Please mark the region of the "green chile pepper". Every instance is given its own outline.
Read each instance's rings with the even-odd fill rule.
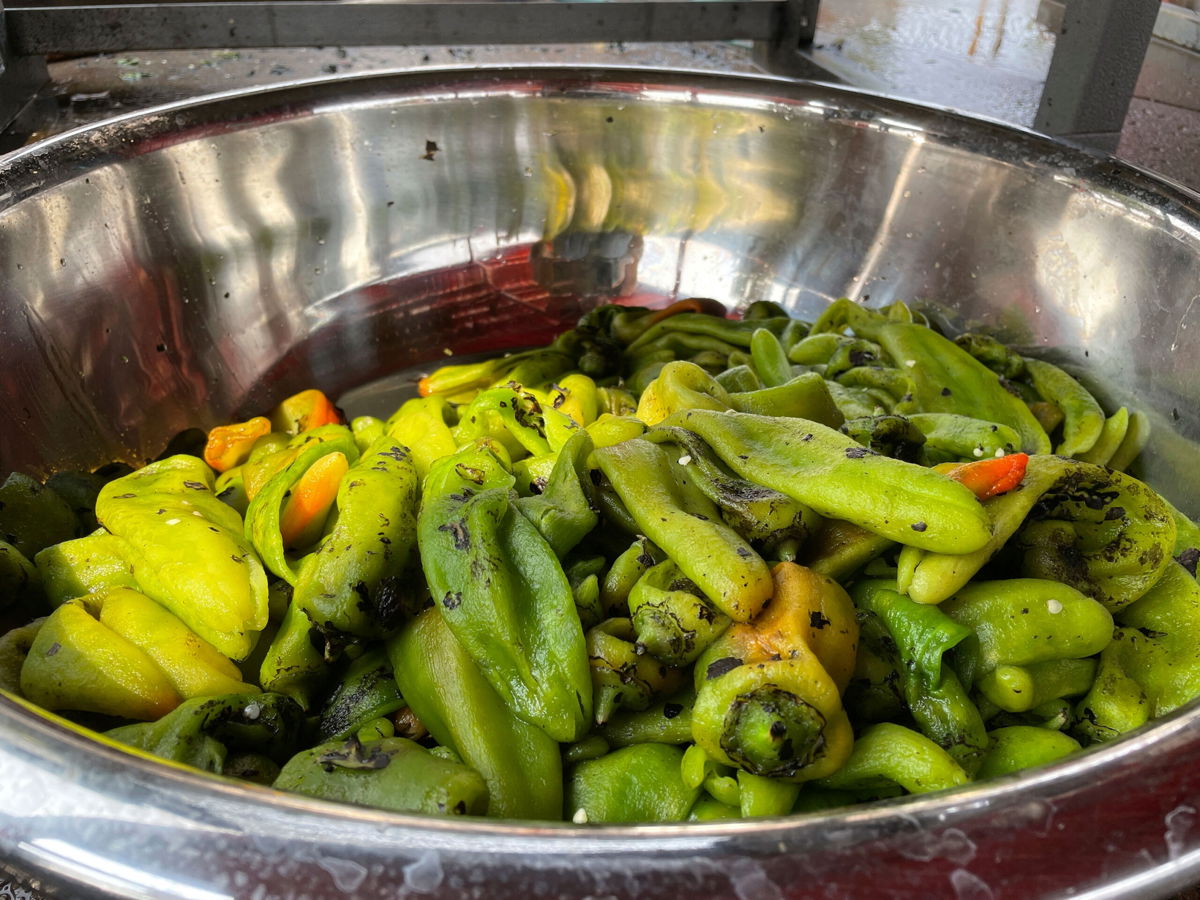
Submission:
[[[873,417],[887,414],[894,405],[892,398],[875,389],[856,387],[848,387],[835,381],[827,381],[827,387],[833,400],[844,420]]]
[[[820,521],[815,512],[782,493],[729,474],[717,460],[711,449],[696,434],[681,428],[658,426],[647,432],[647,439],[657,443],[668,442],[678,446],[683,455],[678,459],[689,467],[688,471],[694,485],[720,509],[724,521],[746,540],[762,543],[767,552],[785,542],[803,543],[817,527]]]
[[[515,501],[516,508],[531,521],[561,559],[583,539],[597,524],[598,516],[591,506],[586,461],[593,448],[593,443],[587,432],[581,430],[569,439],[559,452],[548,480],[540,493],[529,497],[521,497]]]
[[[727,367],[729,355],[738,349],[737,345],[712,336],[682,332],[668,332],[651,341],[639,345],[636,350],[626,351],[626,365],[629,371],[635,371],[647,363],[665,358],[677,360],[687,360],[697,365],[707,356],[711,356],[716,365],[712,367],[719,371]]]
[[[1000,581],[982,581],[969,584],[936,608],[974,632],[957,649],[960,671],[966,683],[972,684],[976,678],[1004,664],[1023,666],[1055,659],[1076,659],[1094,655],[1104,649],[1112,639],[1112,616],[1100,603],[1063,583],[1038,579],[1011,579]]]
[[[389,715],[404,707],[406,703],[393,676],[393,669],[382,648],[374,648],[350,663],[338,686],[326,701],[321,713],[317,728],[319,741],[344,740],[370,720]]]
[[[915,603],[881,582],[866,581],[856,584],[852,595],[858,607],[875,615],[887,630],[894,643],[905,701],[922,733],[942,747],[970,774],[977,768],[987,747],[987,736],[983,719],[953,670],[943,666],[943,655],[970,636],[971,630],[953,621],[936,607]]]
[[[387,430],[384,421],[373,416],[366,415],[357,417],[350,422],[350,426],[360,453],[365,453],[375,443],[384,436]]]
[[[978,680],[977,687],[981,694],[997,707],[1008,712],[1023,712],[1057,699],[1082,696],[1089,690],[1096,677],[1097,663],[1092,659],[1068,659],[1048,660],[1026,666],[1000,665]]]
[[[293,602],[326,631],[337,631],[362,637],[382,637],[397,627],[406,613],[403,600],[405,579],[415,565],[417,500],[419,485],[416,467],[408,450],[386,435],[371,446],[345,474],[338,487],[336,522],[314,549],[300,560],[294,585]]]
[[[683,751],[670,745],[651,743],[624,747],[597,759],[580,763],[574,767],[567,779],[564,811],[567,817],[578,824],[594,823],[672,822],[685,820],[700,794],[699,787],[689,788],[684,784],[680,772]]]
[[[602,622],[587,631],[586,641],[593,688],[595,723],[603,726],[618,709],[639,710],[647,708],[656,697],[676,692],[687,681],[682,670],[668,665],[642,652],[635,642],[637,636],[629,619],[613,618]]]
[[[569,766],[576,763],[598,758],[608,753],[612,748],[604,738],[593,733],[579,741],[562,746],[562,763]]]
[[[791,812],[801,788],[800,784],[763,777],[739,770],[736,777],[739,790],[739,811],[742,818],[783,816]]]
[[[424,478],[433,462],[456,451],[458,446],[447,422],[448,405],[445,397],[436,395],[409,399],[385,423],[387,433],[403,445],[410,448],[419,475]]]
[[[817,781],[820,787],[842,790],[860,790],[884,787],[895,783],[913,795],[960,786],[971,780],[965,770],[942,748],[925,736],[897,724],[885,722],[870,726],[856,739],[849,757],[838,771]]]
[[[728,368],[714,376],[716,382],[728,392],[741,392],[756,391],[763,388],[763,384],[753,369],[748,365],[741,365]]]
[[[604,572],[607,565],[605,558],[601,556],[579,559],[564,563],[564,571],[570,584],[581,625],[586,631],[607,617],[601,601],[600,575]]]
[[[606,615],[610,617],[623,617],[629,615],[628,598],[631,590],[644,573],[650,568],[663,560],[664,556],[658,548],[646,538],[638,536],[628,548],[617,556],[605,576],[601,586],[600,601]]]
[[[41,617],[27,624],[12,629],[0,635],[0,691],[6,691],[16,696],[20,696],[20,672],[37,636],[48,617]]]
[[[973,635],[969,627],[954,620],[938,607],[919,604],[895,590],[895,585],[880,581],[868,580],[855,583],[851,594],[856,606],[877,615],[894,640],[904,664],[913,667],[925,677],[931,687],[940,686],[943,676],[943,658],[945,653]]]
[[[75,516],[77,524],[74,537],[81,537],[93,532],[99,527],[95,515],[95,505],[100,491],[104,484],[121,474],[127,474],[127,471],[112,469],[93,472],[67,471],[58,472],[50,476],[44,485],[67,502]]]
[[[1055,449],[1056,454],[1067,456],[1076,456],[1091,450],[1100,438],[1105,422],[1104,412],[1091,393],[1069,374],[1053,364],[1037,359],[1025,358],[1025,365],[1033,386],[1043,400],[1057,405],[1064,415],[1062,440]]]
[[[689,687],[680,692],[660,700],[643,710],[623,710],[613,715],[597,732],[611,748],[618,748],[634,744],[655,742],[680,745],[692,743],[692,708],[696,697]]]
[[[869,723],[903,718],[907,713],[905,694],[906,683],[901,672],[901,663],[896,643],[879,617],[865,610],[860,610],[856,617],[860,627],[860,642],[855,662],[855,669],[843,697],[843,703],[852,720],[859,723]]]
[[[41,576],[42,586],[51,607],[86,594],[95,594],[111,588],[138,588],[133,576],[133,567],[122,551],[122,541],[102,529],[83,538],[78,538],[48,547],[33,558]]]
[[[1064,475],[1039,500],[1038,505],[1016,536],[1015,544],[1022,552],[1022,573],[1030,577],[1054,579],[1078,588],[1114,612],[1140,598],[1159,580],[1171,560],[1177,532],[1175,521],[1162,498],[1146,485],[1127,475],[1084,462],[1070,462]]]
[[[981,548],[989,538],[988,519],[981,504],[969,489],[931,470],[871,453],[847,436],[813,422],[690,409],[674,416],[665,423],[696,432],[736,474],[786,494],[826,517],[844,519],[890,539],[939,552],[968,553]]]
[[[711,759],[759,775],[803,782],[834,772],[847,757],[854,737],[839,694],[852,675],[858,635],[852,603],[840,586],[791,563],[780,563],[773,571],[776,587],[771,603],[751,623],[735,623],[698,659],[694,671],[696,694],[692,723],[696,744]]]
[[[1017,379],[1025,376],[1027,359],[1010,349],[1000,341],[988,335],[968,332],[958,335],[953,342],[996,373],[1008,379]]]
[[[326,635],[313,623],[308,614],[294,603],[290,603],[279,627],[268,647],[259,668],[259,682],[265,690],[284,694],[292,698],[306,711],[313,709],[319,693],[329,676],[329,664],[339,658],[343,649],[342,642],[334,635]]]
[[[734,410],[753,414],[807,419],[834,428],[840,427],[844,418],[833,397],[825,379],[815,372],[797,374],[785,383],[750,391],[729,393],[729,402]]]
[[[908,416],[908,421],[923,434],[925,440],[923,449],[929,463],[985,458],[1015,452],[1022,441],[1018,432],[1009,426],[963,415],[947,413],[915,413]]]
[[[841,581],[894,546],[895,542],[852,523],[837,519],[827,519],[822,522],[815,535],[802,549],[800,560],[811,569],[836,580]]]
[[[629,343],[626,349],[626,354],[634,354],[648,345],[673,332],[687,334],[708,336],[736,346],[749,349],[755,331],[762,328],[779,334],[791,319],[784,317],[774,317],[749,320],[732,320],[719,316],[702,313],[685,313],[670,316],[654,323]]]
[[[1107,465],[1113,456],[1120,448],[1129,429],[1130,417],[1128,410],[1123,406],[1104,421],[1099,437],[1090,449],[1079,454],[1078,458],[1083,462],[1101,466]]]
[[[1143,687],[1125,671],[1123,665],[1123,647],[1128,634],[1120,634],[1124,629],[1117,629],[1118,635],[1101,651],[1096,678],[1090,690],[1077,705],[1075,710],[1076,718],[1072,732],[1085,743],[1107,742],[1140,727],[1150,720],[1152,707]]]
[[[990,746],[977,775],[980,779],[997,777],[1008,773],[1026,770],[1050,763],[1080,750],[1080,744],[1069,736],[1058,731],[1032,726],[1011,726],[989,731]]]
[[[44,548],[75,537],[77,528],[77,519],[70,505],[59,494],[27,475],[13,471],[0,487],[0,540],[14,547],[29,560]]]
[[[158,461],[103,486],[97,502],[97,516],[106,529],[121,541],[121,553],[131,564],[139,589],[175,613],[182,621],[224,655],[237,661],[247,656],[268,619],[268,591],[265,571],[249,541],[242,535],[242,517],[215,497],[212,470],[196,457],[181,455]]]
[[[436,756],[412,741],[401,737],[390,737],[364,744],[356,740],[326,743],[298,753],[284,765],[273,786],[277,789],[342,802],[397,811],[441,815],[481,815],[486,808],[488,796],[486,783],[479,773],[463,765]]]
[[[409,706],[438,742],[452,748],[463,762],[481,774],[488,786],[488,816],[519,819],[555,819],[561,815],[563,783],[559,745],[543,731],[517,717],[472,660],[436,609],[428,609],[411,621],[386,645],[397,682]]]
[[[119,727],[106,732],[106,736],[153,755],[219,774],[231,774],[228,764],[232,755],[253,751],[281,764],[293,753],[300,740],[304,722],[303,710],[288,697],[270,692],[195,698],[184,702],[171,712],[156,721]]]
[[[794,344],[788,352],[788,358],[790,362],[803,365],[819,365],[828,363],[841,344],[853,340],[840,335],[828,333],[811,333]]]
[[[87,711],[141,720],[157,719],[179,705],[180,698],[168,676],[148,653],[127,637],[109,628],[100,621],[100,598],[90,596],[61,604],[41,625],[23,662],[20,673],[20,695],[45,709]]]
[[[1024,402],[1007,391],[996,374],[952,341],[922,325],[893,320],[848,301],[839,301],[828,309],[832,318],[843,317],[857,335],[878,343],[899,369],[907,371],[912,383],[912,401],[915,412],[950,413],[973,416],[1012,427],[1021,435],[1021,450],[1033,454],[1050,452],[1050,440]]]
[[[555,740],[574,741],[586,730],[591,719],[592,691],[583,632],[576,612],[571,587],[552,547],[515,505],[510,495],[512,478],[494,454],[473,445],[434,464],[426,480],[418,521],[420,555],[429,589],[450,628],[493,685],[520,717],[545,729]]]
[[[217,477],[214,488],[217,498],[228,505],[244,517],[249,507],[249,498],[245,485],[245,466],[237,466],[223,472]]]
[[[721,611],[736,621],[747,621],[761,608],[771,594],[772,584],[768,567],[748,543],[727,526],[716,520],[715,507],[697,506],[695,486],[686,481],[685,467],[672,468],[665,450],[641,438],[595,451],[592,457],[623,501],[641,532],[663,550]]]
[[[1138,411],[1130,413],[1128,428],[1121,442],[1106,463],[1107,467],[1119,471],[1123,471],[1131,465],[1145,448],[1149,440],[1150,432],[1150,421],[1148,416]]]
[[[658,660],[672,666],[685,666],[694,661],[731,623],[729,617],[718,611],[694,583],[684,575],[673,561],[667,560],[647,570],[634,586],[629,596],[629,608],[638,648]]]
[[[741,818],[740,808],[731,805],[722,803],[704,793],[697,801],[687,816],[687,821],[706,822]]]
[[[1145,689],[1154,717],[1165,715],[1200,695],[1200,656],[1196,651],[1196,635],[1200,633],[1200,585],[1182,565],[1172,562],[1158,583],[1140,599],[1120,612],[1117,617],[1122,627],[1114,635],[1114,654],[1119,658],[1122,669]]]
[[[18,550],[4,541],[0,541],[0,612],[5,611],[10,605],[29,603],[41,596],[41,579],[37,567]]]

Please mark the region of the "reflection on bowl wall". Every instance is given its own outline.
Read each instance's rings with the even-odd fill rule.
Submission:
[[[373,75],[246,92],[139,114],[55,139],[0,161],[0,469],[38,473],[155,457],[176,431],[254,413],[309,385],[337,395],[397,371],[483,350],[542,343],[599,302],[659,302],[700,294],[736,307],[767,298],[807,318],[841,295],[875,305],[905,299],[953,328],[977,327],[1040,352],[1081,375],[1109,407],[1127,404],[1152,415],[1153,433],[1140,473],[1186,510],[1200,512],[1193,440],[1199,438],[1200,206],[1194,197],[1130,168],[1003,127],[842,89],[769,79],[639,70],[506,69]],[[59,880],[173,891],[203,883],[213,896],[300,884],[318,896],[413,889],[454,896],[678,891],[757,897],[795,894],[797,873],[845,893],[888,877],[917,891],[990,890],[1022,897],[1142,875],[1160,887],[1189,876],[1200,843],[1177,814],[1200,789],[1200,747],[1187,736],[1197,712],[1185,712],[1139,736],[1041,772],[936,797],[783,822],[599,830],[430,821],[282,796],[125,757],[4,701],[0,757],[17,777],[0,783],[0,853],[10,868]],[[1108,848],[1103,834],[1119,825],[1125,837]],[[27,797],[47,798],[30,815]]]

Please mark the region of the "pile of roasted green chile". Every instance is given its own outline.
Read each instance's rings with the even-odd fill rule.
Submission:
[[[762,301],[733,321],[713,301],[687,300],[663,310],[601,306],[547,347],[435,370],[389,419],[343,417],[316,389],[289,398],[269,415],[212,429],[192,453],[173,453],[143,467],[57,474],[44,485],[15,473],[0,487],[0,597],[27,622],[0,641],[0,685],[154,756],[319,797],[395,810],[597,823],[693,820],[788,814],[947,788],[1045,763],[1136,728],[1200,695],[1200,528],[1124,470],[1145,444],[1145,417],[1120,409],[1109,416],[1070,374],[976,333],[947,338],[903,304],[872,311],[843,299],[809,325]]]

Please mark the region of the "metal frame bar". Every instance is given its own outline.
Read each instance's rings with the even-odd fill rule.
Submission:
[[[1109,151],[1115,150],[1150,41],[1161,0],[1068,0],[1034,126],[1038,130]]]
[[[787,16],[788,0],[649,0],[607,0],[603,2],[562,2],[518,5],[500,0],[473,2],[390,2],[349,4],[328,0],[247,0],[243,2],[216,2],[19,8],[6,13],[14,49],[23,55],[56,52],[83,53],[223,47],[233,48],[338,45],[507,44],[607,41],[695,41],[725,39],[775,40]]]
[[[336,0],[254,0],[63,6],[47,5],[5,9],[0,0],[0,129],[13,120],[47,78],[43,54],[210,48],[291,47],[331,45],[512,44],[603,41],[648,42],[748,39],[756,42],[756,55],[772,72],[837,81],[810,54],[820,0],[574,0],[517,5],[505,0],[433,0],[426,2],[341,3]],[[1161,0],[1069,0],[1034,125],[1040,131],[1114,151],[1150,39]]]
[[[36,93],[49,79],[44,57],[19,55],[11,46],[3,0],[0,0],[0,132],[20,116],[31,104]]]

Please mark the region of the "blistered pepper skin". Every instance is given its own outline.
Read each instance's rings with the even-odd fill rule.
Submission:
[[[473,447],[438,462],[427,477],[418,522],[421,561],[431,593],[450,628],[493,685],[518,715],[562,742],[575,740],[586,730],[591,718],[591,684],[584,638],[571,587],[553,549],[535,527],[515,506],[510,492],[513,477],[490,455]]]
[[[968,489],[929,469],[873,454],[846,435],[813,422],[690,409],[669,418],[666,423],[698,433],[734,473],[774,489],[830,518],[844,519],[892,540],[937,552],[968,553],[980,549],[989,539],[989,523],[980,502]]]
[[[133,565],[133,576],[142,591],[174,612],[190,628],[231,659],[240,660],[248,655],[268,618],[267,579],[260,560],[243,534],[242,517],[215,497],[212,471],[198,458],[180,455],[156,462],[105,485],[97,500],[97,517],[107,530],[122,541],[122,553]]]
[[[286,763],[274,783],[274,788],[342,802],[406,812],[416,812],[433,815],[480,815],[487,807],[487,787],[481,775],[468,767],[436,756],[412,741],[401,737],[391,737],[363,744],[355,740],[322,744],[299,753]]]
[[[747,621],[757,613],[773,590],[770,573],[765,563],[746,541],[712,515],[708,515],[690,507],[686,491],[691,486],[680,483],[671,469],[667,455],[660,447],[642,439],[635,439],[594,451],[593,458],[622,499],[641,532],[663,550],[721,611],[736,621]],[[710,513],[716,509],[705,504]]]
[[[362,637],[382,637],[398,628],[405,612],[403,597],[409,590],[403,579],[415,567],[416,525],[419,485],[417,470],[409,451],[387,435],[379,439],[346,473],[337,489],[337,522],[311,553],[303,557],[298,568],[293,602],[323,628]]]
[[[850,599],[837,584],[791,563],[780,563],[773,571],[775,590],[772,600],[754,621],[732,625],[697,661],[695,672],[696,699],[692,724],[695,741],[711,759],[763,776],[803,782],[836,772],[850,753],[853,736],[833,673],[848,680],[853,671],[858,631]],[[815,641],[814,632],[827,632]]]

